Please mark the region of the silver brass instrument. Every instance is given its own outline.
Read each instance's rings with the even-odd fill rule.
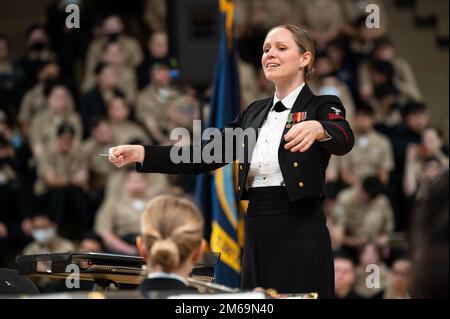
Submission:
[[[200,293],[216,293],[220,292],[229,293],[236,293],[241,291],[242,290],[236,288],[232,288],[222,285],[197,279],[190,277],[187,279],[189,286],[190,286],[197,289]]]

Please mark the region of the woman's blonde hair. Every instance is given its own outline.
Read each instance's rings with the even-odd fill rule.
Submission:
[[[200,246],[203,236],[203,218],[200,212],[194,203],[185,198],[180,198],[173,195],[161,195],[149,201],[141,217],[141,233],[144,239],[145,247],[148,253],[148,266],[157,271],[172,272],[185,262],[191,253]]]
[[[296,43],[301,53],[310,52],[311,54],[311,60],[309,64],[305,68],[305,80],[308,81],[312,80],[313,72],[314,74],[315,52],[315,46],[313,40],[309,36],[306,31],[299,27],[295,25],[291,24],[284,24],[273,27],[266,33],[269,34],[273,30],[278,28],[282,28],[286,29],[291,32]]]

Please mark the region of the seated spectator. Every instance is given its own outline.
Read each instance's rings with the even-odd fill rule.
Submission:
[[[38,70],[38,81],[35,86],[29,89],[22,98],[19,110],[18,121],[21,126],[21,132],[27,140],[28,138],[32,120],[39,114],[47,108],[47,98],[45,94],[45,88],[50,86],[53,83],[60,82],[61,73],[59,64],[55,60],[51,60],[42,63]],[[72,112],[75,108],[75,103],[72,95],[68,90],[67,105],[67,109]]]
[[[29,255],[55,253],[66,253],[75,249],[74,243],[58,235],[58,224],[49,216],[42,213],[37,213],[31,220],[32,229],[31,234],[34,241],[25,247],[22,253],[24,255]],[[38,276],[32,278],[32,279],[38,287],[41,293],[52,292],[59,289],[61,285],[60,280],[56,279],[51,279],[47,276]],[[51,269],[51,262],[42,261],[37,263],[37,272],[42,272],[47,273],[47,269]]]
[[[316,1],[310,0],[303,0],[298,2],[298,10],[299,24],[303,26],[308,33],[315,42],[318,50],[324,50],[330,41],[335,40],[343,28],[345,23],[339,3],[335,1],[329,0]]]
[[[354,254],[360,249],[365,242],[372,241],[376,243],[383,251],[383,258],[388,258],[384,254],[389,252],[389,237],[394,227],[394,222],[392,210],[390,203],[387,197],[381,193],[382,189],[382,185],[377,177],[366,177],[363,181],[361,187],[352,187],[341,192],[338,196],[336,204],[334,208],[334,214],[338,224],[341,235],[343,247],[347,249]]]
[[[373,297],[375,299],[409,299],[410,297],[409,291],[410,287],[411,269],[411,262],[409,258],[405,256],[399,256],[393,262],[389,274],[387,287],[382,291]]]
[[[82,153],[79,145],[75,139],[75,129],[69,123],[63,123],[58,127],[57,131],[55,144],[50,146],[43,155],[38,168],[38,178],[35,188],[36,194],[43,195],[46,203],[47,210],[65,231],[71,232],[71,236],[78,236],[76,231],[78,227],[85,231],[91,227],[92,219],[89,213],[89,208],[86,193],[88,178],[86,164],[83,160]]]
[[[46,109],[39,113],[31,122],[31,129],[29,139],[34,157],[38,160],[43,156],[46,150],[50,148],[51,145],[55,143],[57,129],[61,123],[65,122],[70,124],[74,130],[74,137],[77,141],[81,139],[81,123],[78,114],[73,111],[69,110],[68,103],[68,90],[63,84],[57,83],[47,83],[44,92],[46,99]]]
[[[375,112],[374,116],[375,118],[375,127],[380,133],[388,134],[390,128],[396,125],[401,124],[402,120],[401,111],[399,105],[399,92],[395,85],[391,84],[386,84],[377,87],[374,92],[374,96],[370,99],[369,104],[374,108]]]
[[[148,194],[150,188],[155,189],[147,177],[134,171],[134,168],[130,168],[122,185],[120,191],[113,196],[107,196],[96,214],[95,225],[95,231],[101,236],[108,251],[130,255],[137,255],[137,251],[135,245],[135,238],[140,229],[140,217],[147,201],[151,198]],[[157,189],[160,185],[154,185]]]
[[[104,117],[98,117],[93,119],[92,128],[92,136],[82,143],[82,149],[83,159],[86,163],[89,176],[88,194],[93,206],[94,212],[97,210],[104,197],[105,190],[110,176],[114,171],[114,166],[107,162],[105,162],[105,158],[98,155],[102,153],[108,155],[109,148],[116,144],[113,139],[113,132],[110,122]]]
[[[363,179],[369,176],[377,176],[385,186],[389,181],[389,175],[394,167],[393,151],[389,140],[383,135],[373,129],[374,121],[374,110],[367,104],[361,103],[357,109],[353,128],[355,136],[355,144],[351,152],[340,159],[340,167],[342,180],[347,184],[353,186],[357,186],[361,185]]]
[[[72,251],[76,248],[71,241],[59,236],[58,231],[59,225],[48,215],[40,213],[33,217],[31,221],[32,225],[32,230],[31,234],[34,241],[25,247],[23,251],[23,255],[43,254],[52,253],[62,253]]]
[[[103,241],[101,237],[95,233],[90,232],[83,235],[80,242],[78,246],[78,251],[83,252],[85,252],[102,253],[104,250],[103,245],[104,247]]]
[[[172,130],[178,128],[187,128],[192,134],[193,128],[193,120],[200,120],[200,104],[194,95],[195,91],[182,95],[168,104],[167,110],[165,110],[169,120],[168,132],[170,133]],[[169,133],[168,138],[171,138]]]
[[[319,81],[317,90],[319,95],[334,95],[338,97],[346,107],[346,118],[349,123],[353,124],[355,109],[354,102],[350,91],[346,84],[337,77],[335,72],[331,72],[333,73],[325,74],[319,77]]]
[[[443,153],[444,143],[442,134],[437,128],[429,127],[422,132],[421,139],[421,145],[413,144],[412,143],[408,145],[405,165],[404,188],[405,195],[410,196],[415,195],[419,188],[427,187],[429,182],[443,170],[449,167],[449,156]],[[421,182],[423,178],[424,185],[422,187]]]
[[[118,40],[110,40],[105,43],[102,53],[101,59],[99,63],[103,63],[113,67],[117,75],[117,87],[126,95],[127,99],[133,102],[135,101],[137,89],[136,75],[133,67],[124,63],[124,47]],[[95,70],[94,68],[90,73],[86,73],[83,81],[81,91],[86,93],[96,85]]]
[[[410,102],[402,107],[402,116],[403,120],[401,124],[393,127],[389,130],[389,135],[393,147],[395,166],[394,170],[391,174],[390,182],[391,190],[391,195],[393,198],[396,226],[396,230],[403,231],[408,227],[412,202],[410,197],[406,196],[403,189],[407,149],[409,144],[420,144],[422,139],[421,135],[429,125],[430,119],[428,114],[427,107],[423,104],[415,102]]]
[[[54,61],[57,57],[55,53],[52,51],[51,46],[50,39],[45,28],[45,25],[40,23],[33,23],[26,29],[26,44],[25,42],[26,50],[25,55],[18,61],[18,65],[23,73],[23,81],[22,86],[25,91],[36,85],[38,79],[37,75],[41,65],[47,61],[52,60]]]
[[[173,183],[171,177],[164,174],[151,173],[149,174],[144,174],[147,181],[147,183],[151,186],[146,188],[147,197],[150,198],[159,194],[168,192],[174,194],[183,194],[183,190],[176,186],[174,182]],[[123,195],[123,186],[128,175],[128,170],[115,170],[110,176],[108,180],[103,201],[103,202],[107,201],[112,198],[117,198]],[[138,144],[138,141],[133,141],[128,144]]]
[[[381,252],[375,243],[369,242],[362,246],[359,255],[359,263],[356,268],[356,273],[355,292],[366,298],[371,298],[382,290],[386,288],[388,273],[389,270],[382,260]],[[370,275],[377,276],[374,282],[368,282],[368,276]],[[377,267],[375,271],[373,267]]]
[[[362,299],[361,296],[354,292],[355,276],[355,268],[353,259],[348,255],[340,251],[336,251],[334,255],[335,287],[335,297],[338,299]]]
[[[121,18],[117,15],[112,14],[105,17],[100,31],[102,35],[98,38],[93,40],[90,44],[86,58],[86,63],[85,74],[92,74],[94,69],[101,61],[105,46],[108,41],[118,41],[123,50],[123,57],[122,62],[124,66],[131,67],[133,68],[139,65],[143,59],[142,50],[137,40],[134,38],[125,34],[123,22]]]
[[[369,59],[366,63],[366,68],[359,69],[358,73],[359,95],[363,101],[370,102],[374,98],[376,90],[381,87],[392,86],[396,88],[394,81],[395,74],[395,70],[391,62],[375,59]]]
[[[406,169],[404,179],[404,190],[406,196],[414,196],[415,200],[420,200],[425,197],[433,180],[448,168],[448,162],[446,166],[436,157],[432,156],[428,156],[421,158],[419,163],[414,156],[416,155],[408,155]],[[411,147],[409,154],[411,154]]]
[[[100,63],[95,69],[96,82],[96,86],[81,96],[80,104],[81,104],[80,110],[83,128],[83,139],[89,138],[91,133],[91,126],[93,118],[107,115],[107,102],[119,93],[117,74],[114,67],[104,63]]]
[[[168,36],[166,32],[162,31],[154,31],[148,38],[145,49],[146,49],[144,53],[145,57],[143,63],[139,65],[137,69],[138,89],[140,90],[147,86],[151,82],[150,73],[153,64],[163,60],[167,60],[169,51],[168,44]]]
[[[158,62],[152,66],[151,73],[151,83],[139,93],[136,105],[136,119],[141,122],[149,133],[154,141],[158,144],[166,143],[168,139],[168,126],[169,122],[167,110],[168,104],[180,96],[180,93],[172,85],[169,71],[171,66],[166,62]]]
[[[206,243],[203,239],[203,218],[197,207],[189,200],[170,195],[163,195],[155,198],[149,202],[141,216],[140,236],[136,239],[139,254],[146,260],[148,272],[147,278],[140,284],[140,290],[146,295],[149,291],[162,290],[185,290],[189,289],[187,279],[194,265],[201,260]]]
[[[396,55],[395,47],[388,37],[384,37],[376,40],[372,56],[375,60],[388,62],[392,64],[394,71],[393,83],[399,91],[404,100],[402,102],[409,100],[421,101],[423,98],[418,86],[412,69],[409,63],[404,59]],[[369,89],[373,84],[367,76],[360,77],[361,85]],[[367,64],[364,63],[360,65],[360,72],[368,73]]]
[[[119,145],[127,143],[132,140],[139,140],[143,143],[150,143],[150,139],[144,129],[136,123],[129,120],[131,108],[129,102],[122,96],[117,95],[108,101],[108,116],[111,126],[113,138],[113,141]]]

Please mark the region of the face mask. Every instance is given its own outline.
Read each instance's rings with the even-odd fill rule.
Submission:
[[[31,45],[31,49],[34,51],[41,51],[45,49],[46,45],[44,42],[38,41],[40,42],[36,42]]]
[[[36,229],[32,231],[32,236],[36,242],[43,244],[48,244],[51,240],[55,238],[56,234],[56,232],[54,228],[52,227],[48,227],[50,228],[42,229]]]
[[[324,86],[320,89],[319,94],[320,95],[333,95],[339,97],[340,95],[340,93],[338,89],[334,86]]]
[[[162,99],[167,99],[170,93],[169,90],[162,88],[158,90],[158,96]]]
[[[133,200],[131,204],[134,210],[139,211],[137,212],[142,212],[145,207],[145,202],[141,200]]]
[[[368,147],[369,143],[368,138],[365,136],[361,136],[361,138],[360,136],[358,140],[357,144],[358,142],[358,147],[362,149],[366,149]]]
[[[120,35],[120,33],[118,32],[114,32],[116,33],[112,33],[108,34],[108,37],[109,41],[117,41],[117,40]]]
[[[57,80],[58,80],[58,77],[56,76],[47,76],[47,77],[43,79],[44,87],[50,85]]]

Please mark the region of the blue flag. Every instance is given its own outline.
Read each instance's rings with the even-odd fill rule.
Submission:
[[[211,251],[221,253],[220,261],[216,268],[215,278],[217,283],[232,287],[239,287],[240,283],[241,261],[241,247],[239,243],[238,229],[241,224],[242,219],[235,198],[235,165],[230,164],[218,169],[210,174],[203,174],[196,179],[196,200],[204,213],[206,223],[210,222],[210,241]],[[240,111],[240,88],[237,64],[236,45],[233,33],[233,18],[234,4],[227,0],[220,0],[221,26],[221,35],[214,81],[214,90],[211,99],[208,127],[222,128],[225,124],[235,119]]]

